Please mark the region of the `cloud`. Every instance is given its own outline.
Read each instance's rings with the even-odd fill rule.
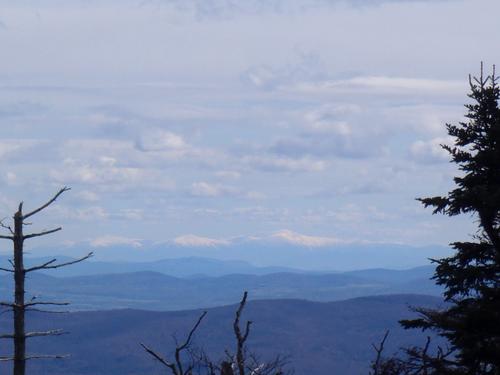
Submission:
[[[298,118],[301,128],[300,134],[292,136],[278,138],[270,148],[270,152],[291,157],[319,157],[323,158],[334,156],[346,158],[365,158],[382,155],[384,151],[383,139],[382,135],[383,131],[372,123],[373,119],[367,119],[366,113],[357,105],[324,105],[307,110]]]
[[[100,199],[99,195],[92,191],[87,190],[83,190],[76,193],[76,196],[81,199],[88,202],[95,202],[99,200]]]
[[[17,175],[15,173],[8,171],[6,174],[6,182],[10,185],[12,185],[16,183],[17,181]]]
[[[72,159],[66,159],[60,167],[54,168],[49,172],[52,179],[60,184],[67,185],[72,185],[79,184],[91,186],[95,189],[119,191],[146,188],[158,190],[170,190],[174,188],[174,182],[159,170],[147,168],[121,166],[117,165],[117,159],[105,156],[100,158],[96,164],[86,163]]]
[[[378,93],[400,95],[400,94],[413,95],[421,93],[437,95],[448,94],[452,94],[465,91],[466,85],[460,81],[441,80],[433,79],[416,78],[385,76],[360,76],[343,80],[327,80],[319,82],[303,82],[281,88],[287,90],[310,94],[347,93]]]
[[[321,247],[338,244],[342,242],[338,239],[333,237],[324,237],[310,236],[301,234],[288,230],[282,230],[272,234],[271,238],[280,240],[295,245],[309,247]]]
[[[393,191],[394,189],[393,183],[389,180],[379,176],[376,177],[370,176],[369,181],[358,181],[350,182],[344,181],[338,186],[331,186],[333,187],[319,189],[312,193],[308,193],[304,196],[313,198],[328,199],[336,198],[340,195],[351,195],[384,194]]]
[[[160,130],[155,130],[142,134],[136,144],[138,148],[142,151],[176,151],[178,152],[187,150],[188,146],[187,144],[181,136],[168,131]]]
[[[419,163],[428,164],[442,163],[450,160],[450,156],[448,152],[441,147],[442,144],[453,144],[453,137],[437,137],[426,141],[419,140],[414,142],[410,147],[410,154],[413,159]]]
[[[135,248],[139,248],[143,246],[141,239],[131,238],[120,236],[108,235],[102,236],[95,239],[89,242],[92,247],[107,247],[120,245],[131,246]]]
[[[256,191],[247,191],[241,190],[231,186],[227,186],[219,184],[214,184],[203,181],[199,182],[196,182],[191,185],[189,192],[192,196],[197,197],[219,198],[226,197],[233,197],[254,200],[258,200],[265,199],[266,195],[260,192]]]
[[[428,2],[432,0],[161,0],[161,2],[155,1],[150,1],[153,3],[173,7],[178,10],[193,15],[199,20],[222,19],[231,19],[237,16],[246,15],[277,14],[302,14],[305,12],[323,7],[331,7],[340,5],[354,7],[371,7],[380,5],[386,3],[395,3]],[[443,0],[433,0],[434,1],[445,1]]]
[[[205,182],[201,182],[196,182],[191,185],[190,193],[194,196],[203,197],[217,197],[225,194],[231,192],[220,185],[216,185]]]
[[[267,155],[269,156],[244,156],[241,161],[245,164],[248,165],[257,170],[269,172],[320,172],[326,169],[327,165],[327,161],[315,159],[308,157],[296,158]]]
[[[252,200],[262,200],[267,198],[267,195],[261,192],[255,191],[250,191],[245,194],[245,196],[246,198]]]
[[[130,220],[143,220],[144,218],[144,210],[140,209],[132,209],[126,208],[128,209],[121,209],[118,214],[113,215],[113,216],[121,219]]]
[[[24,153],[28,152],[29,150],[42,142],[41,140],[19,139],[4,139],[0,141],[0,160],[4,160],[9,159],[20,157],[22,158]]]
[[[45,112],[46,112],[47,108],[43,105],[36,102],[22,101],[13,103],[1,105],[0,108],[0,119],[5,118],[10,119],[22,117],[39,116]],[[0,31],[1,29],[1,21],[0,23]]]
[[[310,52],[297,51],[297,62],[279,67],[272,67],[267,65],[263,65],[252,67],[247,70],[241,75],[241,79],[255,87],[267,90],[276,89],[284,85],[288,85],[301,82],[313,82],[325,79],[326,75],[326,70],[317,54]]]
[[[192,247],[212,247],[229,245],[230,243],[228,240],[216,239],[188,234],[190,235],[185,235],[174,238],[174,243],[181,246]]]
[[[352,134],[352,127],[347,121],[348,118],[361,112],[361,106],[354,104],[333,105],[328,104],[310,110],[305,113],[304,116],[305,127],[308,131],[323,134],[332,134],[344,136],[348,136]]]
[[[228,170],[220,170],[222,171],[218,171],[214,174],[218,177],[223,178],[238,179],[241,177],[241,173],[236,171]]]
[[[458,122],[462,120],[462,106],[458,100],[455,105],[430,103],[426,104],[402,105],[388,107],[383,110],[383,114],[386,119],[397,124],[405,124],[409,125],[408,129],[413,131],[421,136],[432,137],[443,136],[446,132],[445,124]]]
[[[86,221],[90,221],[105,220],[110,216],[104,208],[99,206],[93,206],[82,208],[76,209],[72,207],[58,205],[49,208],[49,210],[53,212],[57,215],[71,220]]]

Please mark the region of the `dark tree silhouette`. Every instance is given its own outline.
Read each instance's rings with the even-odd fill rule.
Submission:
[[[478,231],[469,242],[455,242],[450,245],[456,251],[452,257],[431,261],[437,264],[434,280],[445,288],[444,298],[448,304],[443,310],[415,308],[419,315],[417,319],[400,321],[404,328],[416,328],[433,331],[448,341],[449,349],[429,350],[429,340],[423,348],[417,347],[406,349],[403,358],[378,361],[379,367],[392,360],[392,370],[386,374],[434,374],[499,375],[500,371],[500,109],[499,104],[500,92],[494,66],[491,75],[484,76],[482,63],[480,78],[469,77],[472,103],[467,105],[466,121],[456,125],[446,124],[448,134],[454,138],[454,146],[441,146],[450,154],[452,162],[457,164],[461,174],[453,179],[456,187],[446,195],[419,199],[426,206],[434,207],[434,212],[450,216],[468,214],[475,218],[478,224]]]
[[[11,240],[13,244],[13,260],[9,261],[13,268],[0,268],[0,270],[13,274],[15,286],[14,295],[14,302],[0,302],[0,306],[12,310],[13,314],[13,333],[0,335],[0,339],[12,339],[14,344],[14,354],[10,357],[0,357],[0,361],[13,361],[13,375],[24,375],[26,370],[26,360],[52,358],[58,359],[66,357],[62,355],[26,355],[26,339],[35,337],[48,336],[57,336],[65,333],[59,329],[36,332],[25,332],[25,315],[27,311],[47,312],[42,307],[53,306],[64,306],[70,303],[63,302],[38,301],[35,296],[28,301],[25,300],[25,279],[27,274],[31,272],[50,269],[55,269],[80,262],[92,256],[92,252],[74,261],[59,263],[54,259],[39,265],[25,268],[24,261],[24,241],[28,239],[47,235],[61,230],[61,227],[36,233],[24,234],[23,230],[24,226],[32,224],[24,221],[43,210],[56,201],[59,196],[70,189],[65,186],[51,199],[39,208],[27,213],[23,213],[23,201],[19,204],[17,212],[13,215],[14,228],[0,221],[0,226],[9,231],[10,235],[0,235],[1,239]]]

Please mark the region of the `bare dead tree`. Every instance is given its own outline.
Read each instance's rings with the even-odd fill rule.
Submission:
[[[246,345],[250,332],[250,328],[253,322],[249,320],[245,322],[242,330],[241,323],[242,315],[247,302],[248,292],[245,291],[237,309],[233,323],[233,330],[236,340],[236,354],[232,355],[226,351],[227,360],[222,362],[221,367],[221,375],[284,375],[284,368],[288,362],[287,358],[278,355],[272,360],[262,360],[254,353],[248,351]]]
[[[236,338],[237,342],[236,353],[236,365],[238,369],[239,375],[245,375],[245,357],[246,353],[245,346],[245,342],[247,341],[250,331],[251,321],[246,321],[244,333],[241,332],[240,323],[241,315],[246,304],[248,293],[249,292],[245,291],[242,299],[236,312],[235,319],[233,323],[233,328]]]
[[[145,350],[150,355],[170,370],[173,375],[191,375],[196,363],[195,362],[195,356],[193,351],[191,351],[191,347],[193,336],[207,313],[205,310],[200,316],[195,324],[190,331],[183,343],[176,345],[174,357],[175,361],[171,362],[167,360],[155,351],[142,343],[140,344]],[[185,370],[183,367],[183,355],[185,352],[189,358],[189,363]]]
[[[14,365],[13,370],[13,375],[25,375],[26,361],[34,359],[58,359],[66,357],[65,355],[26,355],[26,339],[36,337],[61,335],[65,333],[60,329],[34,332],[25,332],[25,315],[27,311],[52,312],[44,310],[43,306],[67,306],[68,302],[37,301],[35,297],[25,302],[25,278],[28,273],[36,271],[54,269],[78,263],[91,257],[92,253],[76,260],[57,264],[57,259],[53,259],[42,264],[26,268],[24,264],[24,241],[33,238],[43,236],[60,231],[61,227],[34,233],[24,234],[23,230],[24,226],[32,224],[24,221],[43,210],[56,201],[59,196],[71,188],[63,187],[49,201],[36,209],[27,213],[23,213],[23,202],[20,203],[13,217],[14,228],[0,221],[0,227],[6,229],[11,233],[7,235],[0,235],[0,239],[5,239],[13,241],[13,260],[8,260],[13,268],[0,268],[0,270],[13,274],[15,286],[14,295],[14,302],[0,302],[0,306],[5,307],[13,311],[13,333],[0,335],[0,339],[12,339],[14,344],[14,355],[9,357],[0,357],[0,361],[13,361]]]
[[[416,346],[408,348],[401,349],[399,354],[386,357],[383,355],[384,347],[389,332],[387,331],[379,345],[372,345],[376,353],[376,359],[372,361],[370,375],[447,375],[458,374],[450,369],[457,364],[453,359],[453,350],[447,348],[446,350],[439,346],[431,354],[431,338],[427,337],[425,345],[421,347]]]
[[[382,355],[384,350],[384,346],[389,334],[389,330],[387,330],[384,335],[383,339],[381,341],[378,345],[372,344],[372,346],[374,349],[376,353],[376,358],[373,362],[371,367],[373,371],[374,372],[370,372],[370,375],[380,375],[384,372],[382,370],[381,372],[381,367]]]
[[[189,332],[185,341],[181,344],[176,344],[173,363],[166,359],[156,351],[141,343],[140,344],[146,352],[170,370],[173,375],[194,375],[195,368],[197,368],[197,375],[205,374],[208,375],[234,375],[238,374],[259,375],[285,375],[283,369],[288,363],[287,358],[280,356],[276,356],[272,361],[261,361],[256,354],[248,352],[245,344],[248,338],[250,331],[251,321],[246,321],[244,332],[240,326],[240,322],[243,311],[247,301],[248,293],[245,291],[237,309],[233,325],[233,329],[236,339],[236,354],[234,355],[227,351],[225,353],[226,359],[214,362],[204,353],[202,349],[192,349],[192,343],[193,337],[200,325],[207,312],[203,312]],[[183,366],[188,363],[185,371]]]

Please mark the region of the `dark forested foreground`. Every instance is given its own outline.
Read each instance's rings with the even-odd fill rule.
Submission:
[[[321,375],[344,374],[367,374],[369,365],[375,356],[371,344],[379,342],[387,328],[391,330],[386,349],[387,353],[393,352],[401,346],[419,344],[422,338],[418,332],[402,330],[397,324],[398,319],[415,316],[408,312],[408,305],[435,306],[440,305],[440,298],[414,295],[399,295],[361,298],[338,302],[318,303],[296,300],[250,301],[245,309],[242,319],[254,321],[248,343],[249,349],[270,357],[277,354],[290,355],[290,369],[295,369],[296,374]],[[182,340],[200,314],[200,310],[172,312],[156,312],[133,310],[81,312],[67,314],[33,314],[29,316],[28,325],[35,330],[53,326],[60,327],[71,334],[48,340],[34,340],[30,342],[30,350],[34,352],[46,351],[71,354],[68,359],[55,361],[29,361],[28,373],[40,375],[48,374],[97,375],[165,374],[167,369],[152,360],[139,345],[140,341],[170,358],[174,347],[172,334]],[[222,359],[226,348],[234,351],[234,339],[232,329],[235,305],[210,309],[195,335],[194,344],[203,348],[213,359]],[[1,326],[10,324],[10,317],[4,313],[0,318]],[[8,373],[9,364],[1,363],[0,373]],[[11,351],[5,342],[2,350]]]

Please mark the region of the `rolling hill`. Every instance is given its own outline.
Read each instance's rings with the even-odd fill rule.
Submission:
[[[402,271],[384,270],[371,270],[341,273],[276,273],[261,275],[235,274],[216,277],[201,277],[180,278],[166,275],[162,273],[148,271],[117,274],[93,275],[61,278],[39,273],[28,275],[26,286],[28,296],[36,295],[39,300],[71,301],[71,310],[96,310],[126,308],[132,308],[150,310],[180,310],[212,307],[228,304],[238,299],[243,290],[248,290],[252,299],[274,299],[291,298],[306,299],[312,301],[333,301],[365,296],[385,294],[406,293],[440,295],[442,290],[429,280],[432,273],[432,267],[421,267],[416,269]],[[11,275],[2,275],[0,279],[0,300],[11,300],[13,284]]]
[[[425,339],[420,332],[402,330],[397,324],[397,320],[413,316],[408,310],[408,305],[437,306],[441,300],[434,297],[414,295],[392,295],[351,299],[345,301],[322,303],[299,300],[262,300],[249,302],[243,318],[254,321],[248,347],[264,357],[279,354],[289,355],[293,367],[298,375],[342,375],[367,374],[368,365],[374,354],[370,344],[379,341],[387,328],[391,332],[387,345],[387,353],[391,353],[401,346],[420,343]],[[62,315],[32,313],[27,320],[31,329],[63,328],[71,334],[58,337],[33,339],[29,344],[29,351],[36,353],[63,353],[72,354],[69,359],[57,361],[29,361],[28,372],[39,375],[119,375],[166,374],[165,369],[151,359],[139,346],[140,341],[155,348],[166,356],[171,356],[173,342],[172,335],[183,337],[200,314],[200,310],[169,312],[160,312],[133,310],[114,310],[108,311],[76,312]],[[234,348],[231,324],[234,317],[235,305],[209,309],[205,320],[196,335],[195,341],[213,358],[222,357],[224,348]],[[7,331],[11,323],[6,313],[0,316],[0,328]],[[0,374],[9,370],[9,364],[1,363]],[[2,355],[8,353],[10,348],[6,345],[1,348]]]

